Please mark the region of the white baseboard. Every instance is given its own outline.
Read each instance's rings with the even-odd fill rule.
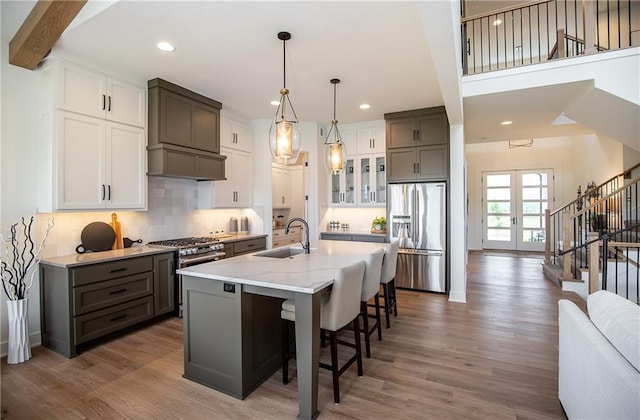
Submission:
[[[41,334],[39,331],[34,333],[29,334],[29,338],[30,346],[31,348],[36,347],[42,344],[41,339]],[[0,357],[6,357],[8,354],[8,341],[4,341],[0,343]]]

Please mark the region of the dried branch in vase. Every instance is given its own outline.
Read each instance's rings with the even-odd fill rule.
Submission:
[[[20,300],[25,298],[32,285],[36,270],[32,269],[40,262],[40,255],[44,247],[45,241],[54,225],[54,218],[48,220],[46,230],[40,243],[37,250],[31,234],[31,230],[34,220],[33,215],[27,223],[22,216],[21,221],[10,226],[10,239],[6,240],[0,233],[0,240],[4,246],[3,259],[0,263],[0,272],[4,291],[9,300]]]

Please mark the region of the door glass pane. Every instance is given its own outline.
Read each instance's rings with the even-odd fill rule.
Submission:
[[[522,175],[522,186],[547,186],[547,173],[527,173]]]
[[[487,205],[487,210],[488,214],[496,214],[496,213],[509,215],[511,211],[511,209],[510,202],[488,202]]]
[[[544,230],[535,229],[535,230],[524,229],[523,232],[523,242],[531,243],[544,242],[545,240],[545,235]]]
[[[331,202],[334,204],[340,203],[340,178],[341,178],[339,174],[332,174],[331,177]]]
[[[376,203],[386,203],[386,186],[385,157],[376,157],[376,192],[375,197]]]
[[[488,188],[487,191],[487,200],[493,201],[496,200],[510,200],[511,193],[510,188]]]
[[[509,187],[511,182],[510,175],[508,174],[502,174],[498,175],[487,175],[486,179],[487,187]]]
[[[539,199],[539,200],[547,198],[547,187],[522,187],[522,200],[534,200]]]
[[[371,183],[370,168],[370,158],[360,158],[360,177],[361,181],[360,198],[361,203],[369,203],[371,196],[371,188],[370,181]]]
[[[345,203],[355,203],[355,185],[354,162],[353,158],[346,161],[345,174]]]
[[[487,232],[487,239],[490,241],[505,241],[509,242],[511,239],[511,230],[509,229],[488,229]]]
[[[520,226],[521,243],[538,243],[542,244],[545,240],[545,211],[548,207],[549,184],[550,176],[547,172],[522,173],[520,179],[521,185],[520,192],[522,203],[522,222]],[[537,248],[528,248],[532,250]]]
[[[500,228],[509,228],[511,223],[511,219],[508,215],[506,216],[501,216],[493,215],[487,217],[487,225],[491,228],[499,227]]]

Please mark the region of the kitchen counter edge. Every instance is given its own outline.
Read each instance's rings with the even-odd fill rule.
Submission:
[[[222,243],[228,243],[242,241],[252,239],[265,238],[269,235],[265,234],[238,234],[231,237],[226,237],[217,239]]]
[[[82,254],[78,254],[50,257],[43,257],[39,263],[54,266],[65,268],[69,268],[124,259],[148,255],[160,254],[174,251],[171,247],[160,248],[158,247],[140,246],[121,249],[97,252],[89,252]]]

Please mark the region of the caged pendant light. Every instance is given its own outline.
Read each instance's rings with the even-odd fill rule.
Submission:
[[[288,95],[289,91],[286,87],[286,41],[291,39],[291,34],[287,32],[279,32],[277,36],[283,43],[283,87],[280,91],[281,97],[274,119],[271,124],[269,132],[270,146],[271,154],[274,162],[286,164],[295,164],[299,154],[301,146],[301,140],[297,116]]]
[[[340,80],[338,79],[331,79],[330,82],[334,87],[334,91],[333,118],[331,127],[328,132],[325,141],[324,159],[325,163],[325,167],[330,174],[335,175],[344,171],[346,158],[346,147],[342,141],[338,127],[338,122],[336,118],[336,87]]]

